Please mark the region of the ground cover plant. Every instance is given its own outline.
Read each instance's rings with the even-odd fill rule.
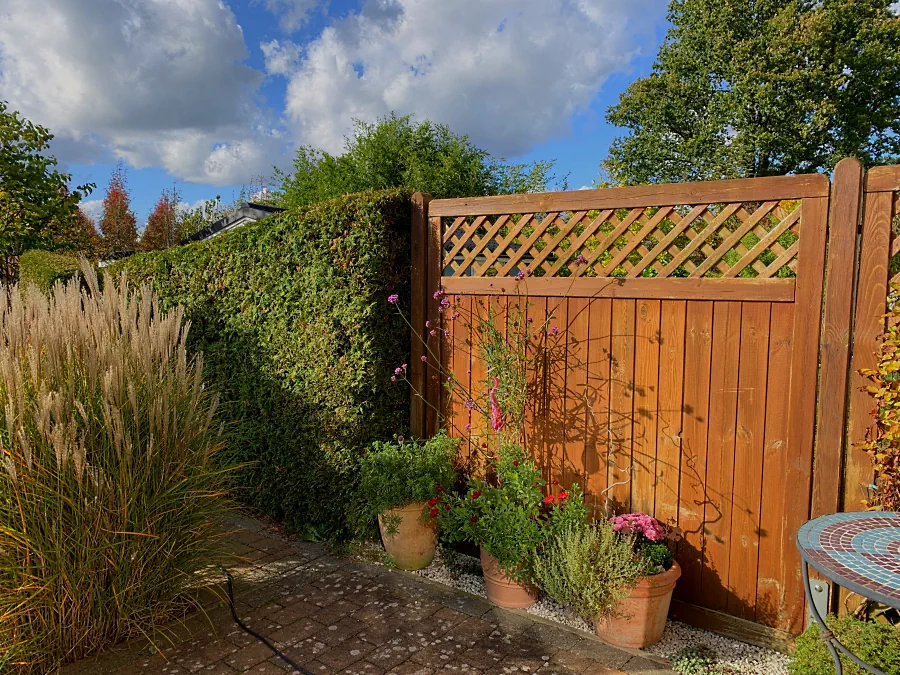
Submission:
[[[123,280],[100,291],[92,269],[84,267],[85,280],[56,286],[49,297],[33,286],[23,294],[12,290],[0,308],[0,513],[0,638],[9,670],[18,673],[44,673],[184,613],[191,606],[191,593],[210,564],[217,560],[217,519],[227,505],[222,496],[226,472],[212,461],[223,445],[215,395],[202,378],[202,356],[189,357],[186,342],[189,328],[179,307],[164,313],[149,286],[129,290]]]
[[[133,283],[151,283],[165,308],[181,304],[192,324],[189,346],[204,353],[206,374],[222,394],[222,417],[227,423],[229,457],[248,466],[236,478],[237,497],[310,537],[343,541],[354,535],[361,505],[359,459],[372,442],[403,433],[408,424],[408,392],[391,385],[392,369],[408,355],[409,334],[401,319],[384,313],[385,299],[390,292],[408,298],[409,276],[410,191],[399,189],[358,194],[288,211],[203,242],[133,256],[112,265],[113,275],[124,269]]]
[[[868,664],[882,670],[889,675],[900,675],[900,627],[890,625],[885,623],[862,621],[849,615],[840,617],[831,616],[827,618],[828,627],[849,650]],[[833,661],[825,644],[820,637],[820,630],[817,624],[812,624],[796,641],[796,646],[789,669],[790,675],[829,675],[835,672]],[[864,675],[865,671],[844,657],[843,661],[845,675]]]

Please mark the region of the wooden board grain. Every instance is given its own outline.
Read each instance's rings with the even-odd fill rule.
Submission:
[[[701,581],[703,606],[720,611],[726,610],[732,587],[729,579],[732,538],[731,531],[735,474],[735,437],[739,380],[741,325],[741,303],[715,303],[711,351],[711,362],[716,365],[711,371],[709,407],[708,443],[706,476],[707,500],[705,507],[704,563]]]
[[[612,304],[612,326],[610,366],[610,432],[611,442],[609,462],[607,467],[608,497],[615,511],[620,513],[629,511],[632,483],[634,479],[633,446],[634,421],[635,325],[636,306],[634,300],[614,300]]]
[[[566,379],[564,432],[565,460],[560,480],[565,485],[576,483],[584,490],[586,486],[586,467],[589,444],[587,436],[587,417],[590,398],[588,385],[590,334],[590,301],[582,298],[572,298],[567,300],[567,315],[564,337],[566,345]]]
[[[661,305],[659,390],[658,399],[655,517],[667,524],[678,525],[681,460],[681,446],[683,415],[683,396],[686,308],[686,301],[663,301]]]
[[[685,596],[700,597],[703,556],[705,514],[708,498],[706,482],[707,432],[709,421],[712,334],[713,330],[713,302],[687,302],[684,368],[684,388],[682,412],[681,472],[680,477],[678,522],[684,537],[678,548],[683,575],[679,583]]]
[[[631,510],[653,514],[655,507],[657,432],[656,434],[660,343],[660,301],[654,300],[636,300],[634,355],[633,447],[632,460]]]
[[[757,573],[759,554],[760,522],[760,505],[762,494],[762,474],[767,397],[770,306],[763,303],[743,303],[741,319],[741,343],[735,435],[734,472],[735,477],[732,502],[731,549],[729,560],[729,581],[733,591],[728,595],[727,612],[733,616],[753,621],[756,617]],[[777,395],[770,403],[775,406],[782,404]]]
[[[606,498],[608,458],[610,445],[610,381],[611,365],[612,301],[607,299],[590,300],[589,311],[588,366],[587,384],[585,454],[586,486],[586,502],[594,518],[605,518],[607,514],[607,503]]]

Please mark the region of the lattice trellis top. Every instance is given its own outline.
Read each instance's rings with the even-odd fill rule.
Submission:
[[[523,272],[535,277],[623,277],[766,278],[795,276],[799,243],[802,205],[800,200],[644,207],[595,211],[528,213],[511,215],[443,217],[444,277],[513,277]]]

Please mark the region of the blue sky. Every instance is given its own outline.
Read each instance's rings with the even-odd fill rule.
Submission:
[[[230,202],[244,185],[272,172],[272,165],[288,168],[297,144],[311,144],[336,152],[353,118],[372,119],[391,111],[446,123],[498,156],[518,161],[556,158],[558,175],[568,174],[571,189],[592,184],[611,140],[620,132],[605,122],[604,113],[633,79],[647,74],[665,30],[665,1],[656,0],[367,0],[5,0],[0,11],[0,99],[58,134],[53,150],[77,183],[96,182],[87,210],[96,212],[111,171],[120,159],[127,167],[134,210],[142,223],[162,190],[176,186],[188,204],[220,195]]]

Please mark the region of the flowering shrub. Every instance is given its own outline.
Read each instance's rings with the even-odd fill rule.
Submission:
[[[497,559],[498,563],[511,578],[524,582],[532,580],[534,554],[546,539],[555,532],[574,526],[583,526],[588,516],[578,486],[573,486],[570,493],[562,492],[553,499],[545,499],[542,490],[544,484],[534,463],[528,459],[520,446],[508,444],[502,447],[496,462],[485,479],[471,479],[466,493],[447,496],[439,515],[442,536],[450,542],[466,540],[475,543]]]
[[[425,442],[399,438],[392,442],[375,442],[361,461],[361,487],[363,495],[367,501],[369,517],[375,517],[389,509],[420,501],[429,501],[429,517],[437,517],[437,508],[441,494],[455,482],[454,462],[459,442],[442,432]]]
[[[674,556],[665,541],[678,539],[677,529],[666,526],[648,514],[640,513],[631,513],[612,517],[609,521],[613,531],[621,536],[628,537],[632,544],[635,554],[642,565],[645,574],[655,574],[670,569],[674,561]]]

